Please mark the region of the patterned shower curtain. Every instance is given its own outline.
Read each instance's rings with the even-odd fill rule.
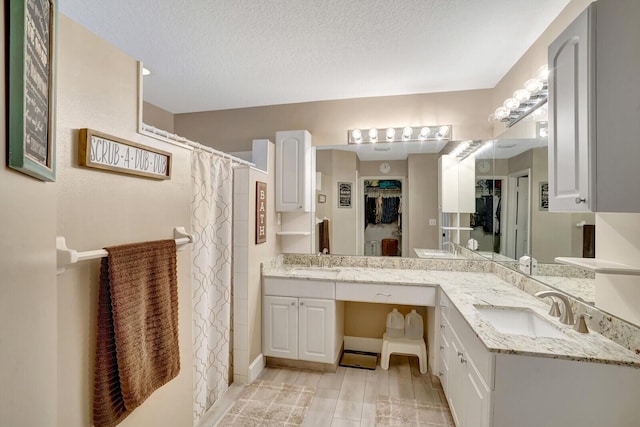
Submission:
[[[199,149],[194,149],[192,156],[191,186],[192,198],[191,205],[193,242],[192,253],[193,342],[194,350],[194,424],[222,395],[228,389],[231,360],[230,352],[231,330],[232,224],[233,167],[231,160]]]

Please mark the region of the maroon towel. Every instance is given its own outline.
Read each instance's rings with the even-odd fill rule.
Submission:
[[[106,248],[110,255],[101,261],[94,381],[93,416],[95,427],[116,426],[149,397],[154,391],[178,375],[180,369],[178,331],[178,305],[176,259],[176,247],[174,239],[153,242],[139,243]]]

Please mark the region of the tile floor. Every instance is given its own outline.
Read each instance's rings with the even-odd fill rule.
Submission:
[[[441,388],[431,385],[430,375],[420,375],[417,358],[397,355],[391,355],[389,370],[382,370],[378,364],[376,371],[353,368],[338,367],[337,373],[325,373],[279,368],[265,368],[258,379],[267,381],[314,386],[317,390],[304,420],[304,426],[324,426],[331,427],[354,426],[375,426],[377,396],[387,396],[405,399],[415,399],[419,402],[445,404],[446,400]],[[233,384],[222,399],[203,416],[197,427],[214,427],[244,389],[242,385]]]

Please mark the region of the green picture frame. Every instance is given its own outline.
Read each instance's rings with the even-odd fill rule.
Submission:
[[[10,0],[9,5],[8,34],[9,43],[8,68],[8,145],[7,162],[9,167],[43,181],[55,181],[56,174],[55,167],[55,57],[54,53],[57,11],[54,0]]]

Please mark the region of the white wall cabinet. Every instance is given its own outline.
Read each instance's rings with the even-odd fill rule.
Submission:
[[[549,77],[549,207],[550,211],[593,212],[640,212],[640,189],[635,183],[638,169],[640,124],[640,110],[637,103],[640,98],[640,53],[637,47],[640,34],[637,18],[640,14],[640,1],[600,0],[588,7],[548,48]]]
[[[457,158],[449,155],[441,155],[438,163],[439,171],[439,190],[438,194],[440,211],[446,213],[471,213],[475,212],[475,161],[473,157],[469,157],[461,161]]]
[[[335,301],[335,283],[330,281],[264,278],[263,312],[263,354],[267,356],[325,363],[335,363],[343,341],[343,320],[344,302]]]
[[[282,131],[276,132],[276,145],[275,149],[276,161],[275,173],[276,185],[275,194],[276,202],[276,212],[309,212],[312,208],[312,176],[315,172],[311,139],[311,134],[305,130],[298,131]]]
[[[438,308],[440,321],[438,373],[455,422],[457,427],[552,427],[564,425],[623,427],[637,424],[640,414],[636,397],[640,391],[640,369],[624,366],[581,362],[552,358],[488,352],[461,314],[450,302],[444,293],[440,291]],[[597,393],[596,390],[615,390],[615,393]]]

